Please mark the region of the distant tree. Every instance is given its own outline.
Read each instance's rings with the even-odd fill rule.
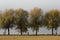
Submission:
[[[15,28],[20,30],[22,36],[22,32],[27,32],[27,25],[28,21],[27,23],[28,12],[21,8],[17,10],[16,11],[16,20],[17,28]]]
[[[10,35],[10,30],[8,29],[13,27],[14,19],[14,10],[10,9],[8,9],[4,11],[6,12],[3,13],[4,20],[3,25],[3,27],[1,28],[6,29],[8,30],[8,35]]]
[[[49,13],[46,13],[45,16],[44,21],[44,25],[47,26],[48,29],[51,29],[52,27],[52,36],[53,34],[53,30],[52,23],[52,19]]]
[[[52,36],[53,34],[53,29],[55,28],[56,31],[59,25],[59,14],[58,10],[52,10],[48,12],[45,14],[45,24],[48,28],[49,29],[53,28],[52,29]]]
[[[3,25],[2,22],[3,24],[3,18],[1,13],[0,15],[0,25],[1,29]]]
[[[41,22],[40,17],[42,12],[41,8],[39,8],[35,7],[35,8],[31,10],[30,15],[31,17],[30,20],[31,18],[30,27],[34,30],[32,31],[36,30],[36,36],[39,29],[39,26],[41,26]]]

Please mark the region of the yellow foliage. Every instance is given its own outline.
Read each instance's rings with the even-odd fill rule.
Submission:
[[[56,14],[59,14],[57,12],[59,11],[55,9],[51,10],[50,9],[50,14],[53,18]]]
[[[8,10],[4,11],[3,16],[4,20],[3,24],[4,26],[7,22],[8,23],[9,20],[10,22],[13,18],[14,12],[12,9],[6,9]]]
[[[1,13],[0,16],[0,29],[3,25],[3,23],[4,19]]]
[[[16,10],[16,18],[19,18],[23,15],[24,11],[21,7],[20,9]]]
[[[54,20],[57,21],[54,19],[58,19],[59,21],[59,14],[58,10],[54,9],[52,10],[51,10],[45,15],[48,20],[47,23],[48,21],[47,26],[49,28],[55,27],[53,26],[56,25],[52,23],[54,22],[55,24]]]
[[[37,16],[39,16],[41,12],[41,9],[36,7],[33,9],[32,8],[30,15],[34,17]]]
[[[14,13],[15,12],[11,9],[7,9],[8,10],[5,10],[3,15],[5,16],[3,17],[12,16]]]

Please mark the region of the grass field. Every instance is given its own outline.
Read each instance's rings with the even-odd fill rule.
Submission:
[[[9,35],[2,36],[4,35],[0,36],[0,40],[60,40],[60,36],[21,36],[17,35],[13,36],[14,35],[10,36],[12,35],[9,36]]]

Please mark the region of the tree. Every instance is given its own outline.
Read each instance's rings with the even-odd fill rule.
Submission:
[[[51,13],[54,13],[52,14],[53,18],[53,25],[56,31],[59,26],[59,14],[58,10],[51,10]],[[57,30],[56,33],[57,35]]]
[[[45,14],[45,24],[48,28],[49,29],[53,28],[52,29],[52,36],[53,34],[53,29],[54,27],[56,31],[59,25],[59,14],[58,10],[51,10]]]
[[[52,27],[52,36],[53,34],[53,30],[52,23],[52,19],[49,13],[46,13],[45,16],[44,21],[44,25],[47,26],[48,29],[51,29]]]
[[[0,16],[0,29],[3,25],[3,18],[1,13]]]
[[[10,30],[8,29],[13,27],[14,19],[14,10],[10,9],[7,9],[4,13],[3,15],[4,19],[3,25],[5,25],[1,28],[6,29],[8,30],[8,35],[10,35]]]
[[[17,10],[16,11],[16,20],[17,28],[15,29],[19,29],[21,33],[22,36],[22,32],[27,32],[27,22],[28,12],[21,8]]]
[[[4,27],[3,26],[4,19],[2,15],[3,15],[1,12],[0,17],[0,28]],[[6,31],[4,31],[4,34],[6,34]]]
[[[42,8],[39,8],[35,7],[35,8],[31,10],[30,14],[31,18],[30,26],[33,30],[34,31],[35,29],[36,32],[36,36],[39,29],[39,26],[41,26],[41,20],[39,19],[41,15],[42,10],[40,9]]]

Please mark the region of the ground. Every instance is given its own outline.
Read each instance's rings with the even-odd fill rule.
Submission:
[[[7,36],[0,36],[0,40],[60,40],[60,36],[21,36],[17,35],[13,36],[5,35]]]

